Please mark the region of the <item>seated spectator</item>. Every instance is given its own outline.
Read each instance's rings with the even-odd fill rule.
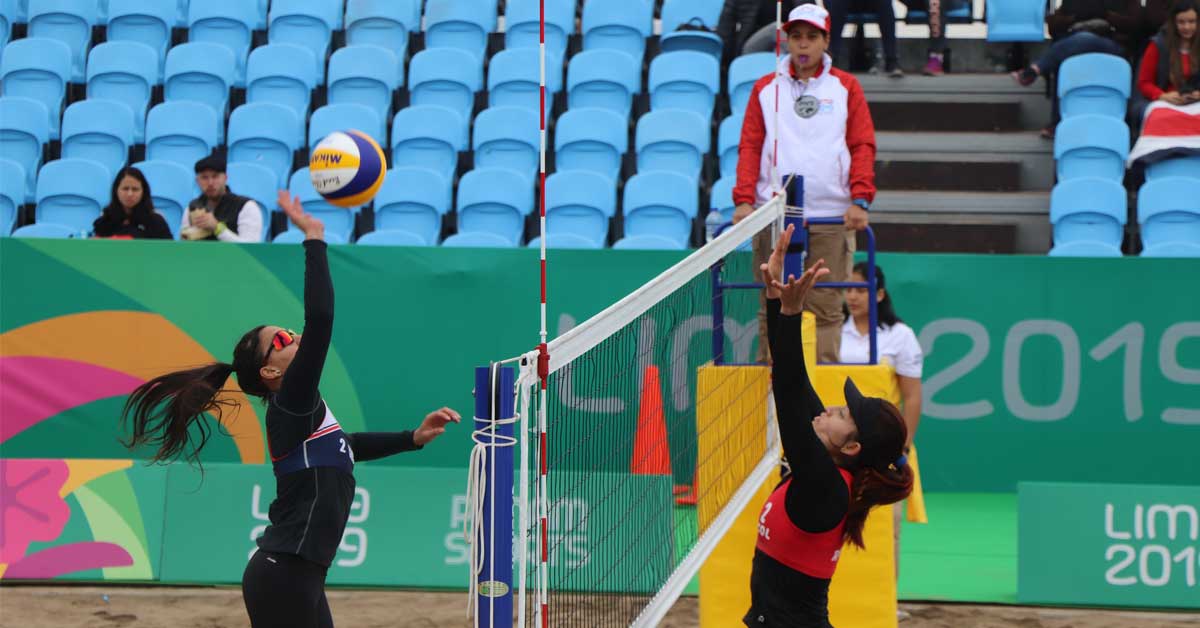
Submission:
[[[923,74],[929,76],[940,76],[945,74],[944,63],[944,54],[946,47],[945,28],[946,30],[945,13],[947,0],[903,0],[909,11],[922,11],[928,14],[929,35],[926,64],[922,70]]]
[[[717,28],[717,33],[725,43],[724,55],[726,65],[738,56],[755,52],[774,52],[776,41],[777,0],[725,0]],[[787,16],[796,5],[802,3],[798,0],[782,0],[782,15]]]
[[[903,78],[903,71],[899,68],[894,8],[891,0],[861,0],[862,6],[855,2],[855,9],[870,11],[876,14],[880,31],[884,56],[883,72],[894,78]],[[853,0],[825,0],[831,19],[829,54],[837,64],[841,50],[842,35]]]
[[[172,234],[163,216],[154,210],[150,187],[143,173],[136,168],[127,167],[119,171],[113,182],[110,202],[104,209],[101,216],[93,222],[93,236],[101,238],[132,239],[172,239]]]
[[[189,240],[219,240],[229,242],[261,242],[263,226],[261,209],[255,201],[232,193],[227,186],[226,163],[223,157],[215,154],[203,158],[195,164],[196,179],[202,194],[189,204],[188,211],[184,212],[181,236]]]
[[[1200,83],[1196,80],[1200,75],[1200,39],[1197,34],[1198,3],[1194,0],[1177,0],[1171,8],[1161,31],[1153,38],[1143,54],[1137,77],[1138,93],[1148,101],[1162,100],[1174,105],[1183,105],[1200,100]]]

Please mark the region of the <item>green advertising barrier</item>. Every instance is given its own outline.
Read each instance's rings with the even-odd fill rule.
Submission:
[[[1021,603],[1064,604],[1174,608],[1200,608],[1200,486],[1171,486],[1163,485],[1020,483],[1018,498],[1019,507],[1018,599]]]

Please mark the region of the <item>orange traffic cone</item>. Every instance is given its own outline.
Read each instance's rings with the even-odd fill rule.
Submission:
[[[658,366],[648,365],[645,370],[630,468],[631,474],[654,475],[671,475],[670,459]]]

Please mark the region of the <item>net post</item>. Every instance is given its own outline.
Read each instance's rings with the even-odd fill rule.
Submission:
[[[483,499],[482,517],[475,524],[484,542],[479,572],[471,575],[476,585],[476,626],[487,628],[512,628],[513,606],[512,576],[513,572],[513,493],[514,471],[513,453],[515,409],[514,389],[515,373],[513,368],[493,365],[475,368],[475,418],[476,442],[484,447],[483,472],[487,478]]]
[[[868,224],[865,230],[868,242],[868,271],[867,275],[869,314],[869,363],[873,365],[878,363],[877,329],[878,325],[877,284],[875,260],[875,238],[872,230]]]
[[[712,348],[714,365],[720,365],[724,363],[723,351],[725,342],[724,325],[724,318],[723,285],[721,281],[721,274],[723,266],[723,261],[719,261],[710,268],[712,291]]]
[[[786,191],[786,207],[790,210],[798,210],[790,212],[784,211],[784,229],[789,225],[794,225],[793,239],[785,256],[783,276],[778,279],[785,284],[788,276],[793,275],[798,278],[804,273],[804,257],[808,242],[807,225],[803,217],[804,195],[804,177],[798,174],[792,177]],[[799,241],[795,237],[796,233],[800,235]]]

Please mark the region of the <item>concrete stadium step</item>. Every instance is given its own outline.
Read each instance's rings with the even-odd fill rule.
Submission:
[[[871,221],[877,228],[881,250],[984,252],[1010,252],[1043,254],[1050,248],[1049,191],[997,192],[944,192],[880,190],[871,209]]]
[[[920,189],[950,191],[1026,191],[1049,190],[1054,184],[1053,142],[1040,138],[1036,132],[992,133],[897,132],[878,132],[877,137],[877,175],[879,189],[908,190]]]
[[[1043,90],[1037,87],[1022,87],[1014,83],[1007,74],[955,74],[938,77],[908,75],[900,79],[868,74],[855,75],[862,84],[878,130],[971,131],[999,131],[1038,130],[1047,125],[1050,119],[1050,104]]]

